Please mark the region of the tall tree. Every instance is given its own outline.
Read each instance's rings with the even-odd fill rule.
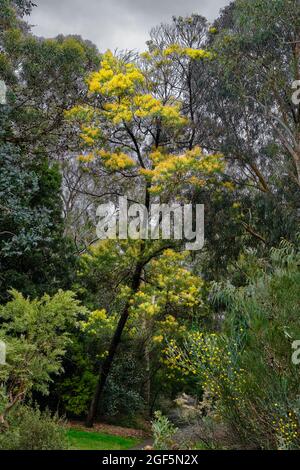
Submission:
[[[145,58],[145,62],[139,66],[125,58],[113,56],[109,51],[104,55],[100,70],[92,74],[89,81],[89,89],[94,98],[93,105],[74,108],[68,115],[78,121],[85,149],[79,159],[93,174],[97,173],[102,179],[109,178],[112,185],[118,184],[120,189],[111,192],[111,197],[121,194],[128,195],[129,199],[141,201],[149,211],[152,198],[158,195],[166,202],[174,200],[181,190],[189,184],[205,185],[207,181],[214,181],[223,167],[221,154],[204,155],[198,147],[191,149],[188,144],[185,151],[176,145],[176,139],[184,126],[189,127],[188,119],[180,113],[180,100],[172,95],[170,89],[165,87],[165,81],[160,79],[158,74],[153,73],[151,61],[164,52],[151,47],[150,53],[150,70],[148,54]],[[87,424],[91,426],[95,418],[100,400],[124,329],[131,312],[132,304],[142,285],[145,271],[152,261],[162,256],[170,244],[163,241],[136,240],[117,249],[130,253],[132,267],[124,272],[127,288],[127,293],[117,326],[113,336],[107,356],[99,372],[99,379],[88,417]],[[183,52],[190,61],[210,57],[205,51],[187,48]],[[143,226],[137,238],[141,238]],[[150,304],[151,309],[158,307]]]
[[[72,142],[76,141],[73,130],[64,123],[64,112],[72,106],[85,89],[84,77],[88,70],[92,70],[98,60],[98,53],[94,46],[78,37],[59,38],[51,40],[38,39],[33,36],[22,17],[34,6],[30,1],[19,1],[1,0],[0,59],[0,79],[4,80],[7,86],[7,102],[1,106],[0,126],[1,208],[0,216],[1,224],[0,242],[1,286],[1,298],[5,299],[9,288],[14,287],[34,296],[47,291],[52,292],[61,287],[69,287],[71,283],[75,249],[65,237],[62,216],[62,183],[60,163]]]
[[[288,174],[291,180],[299,185],[300,181],[299,135],[300,117],[299,105],[294,104],[292,100],[294,81],[299,80],[300,72],[300,9],[298,0],[276,0],[271,3],[265,0],[237,0],[223,16],[224,21],[219,20],[216,24],[222,27],[216,36],[215,45],[223,73],[230,85],[230,91],[236,95],[241,100],[246,111],[254,115],[260,116],[257,125],[260,136],[255,148],[272,137],[278,146],[278,153],[273,155],[272,165],[279,166],[284,161],[284,172]],[[262,173],[252,169],[257,176],[263,189],[268,191],[268,185],[264,185],[264,179]],[[268,162],[264,155],[262,166]],[[231,14],[231,22],[227,21]]]

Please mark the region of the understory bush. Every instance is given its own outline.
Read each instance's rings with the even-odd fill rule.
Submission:
[[[248,446],[266,449],[294,449],[300,447],[300,420],[299,365],[292,358],[297,356],[293,348],[294,342],[300,339],[300,320],[299,316],[300,300],[300,254],[298,249],[284,242],[280,248],[272,251],[270,257],[261,270],[256,270],[246,286],[237,288],[229,284],[218,289],[214,296],[214,301],[224,308],[225,323],[224,331],[219,334],[198,332],[189,334],[184,347],[179,347],[175,342],[170,345],[168,355],[170,366],[182,370],[184,374],[192,374],[198,377],[200,386],[209,392],[214,401],[215,415],[228,424],[231,428]]]
[[[37,407],[32,407],[21,405],[11,414],[9,426],[6,430],[4,428],[0,434],[0,450],[63,450],[68,448],[68,443],[64,426],[64,421],[56,415],[52,415],[48,410],[43,412]]]
[[[173,438],[177,431],[177,428],[171,423],[167,417],[163,415],[160,411],[156,411],[154,416],[156,417],[152,423],[152,429],[154,441],[154,450],[166,450],[171,449],[174,444]]]

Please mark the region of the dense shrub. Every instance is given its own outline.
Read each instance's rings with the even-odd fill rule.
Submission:
[[[300,448],[300,425],[299,366],[292,362],[293,342],[300,339],[300,321],[299,317],[300,297],[300,275],[299,268],[300,254],[297,249],[285,243],[279,250],[272,250],[270,259],[263,263],[257,262],[257,266],[264,265],[264,269],[256,270],[246,287],[236,288],[228,284],[215,294],[215,301],[225,306],[225,331],[221,334],[195,333],[190,334],[184,348],[180,348],[175,344],[170,345],[169,356],[170,366],[178,368],[197,376],[201,386],[213,396],[215,401],[215,411],[249,446],[266,449],[287,449]]]
[[[48,411],[42,412],[36,407],[32,408],[28,406],[21,406],[11,417],[10,427],[5,431],[0,434],[0,450],[63,450],[68,448],[68,444],[63,421],[55,415],[53,417]]]
[[[155,418],[152,424],[152,428],[154,440],[154,448],[157,450],[167,450],[172,448],[174,444],[173,438],[177,431],[177,428],[171,423],[167,417],[162,415],[161,411],[157,411],[155,414]]]

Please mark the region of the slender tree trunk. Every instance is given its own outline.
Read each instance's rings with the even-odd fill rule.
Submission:
[[[89,413],[86,422],[86,427],[92,427],[99,408],[99,405],[102,398],[107,379],[111,370],[112,365],[116,352],[121,340],[122,334],[129,316],[130,303],[128,301],[122,313],[113,337],[110,346],[109,350],[108,355],[99,371],[99,377],[97,385],[95,391],[94,396],[91,403]],[[141,280],[141,275],[143,267],[142,263],[138,263],[133,276],[131,288],[134,295],[138,290],[140,286]]]
[[[145,372],[145,380],[143,390],[144,399],[146,404],[147,409],[147,413],[150,414],[150,407],[151,387],[150,366],[150,356],[149,345],[149,341],[147,337],[147,332],[148,328],[147,321],[145,318],[144,326],[146,341],[144,347]]]
[[[86,427],[92,427],[99,408],[99,405],[101,401],[105,387],[107,379],[109,375],[117,349],[120,343],[123,332],[129,316],[130,302],[128,300],[122,313],[110,345],[108,355],[99,371],[99,377],[93,398],[90,407],[86,423]],[[132,295],[136,294],[140,287],[141,283],[141,276],[145,263],[141,262],[138,262],[132,279],[131,287]],[[145,205],[148,211],[150,207],[150,193],[149,191],[151,184],[146,184]]]
[[[297,148],[295,153],[295,157],[294,157],[297,174],[297,176],[299,187],[300,185],[300,136],[298,136],[298,143]]]
[[[297,122],[296,123],[296,146],[294,159],[297,173],[298,183],[300,187],[300,105],[298,105],[298,111],[296,115]],[[300,80],[300,69],[299,65],[300,61],[300,30],[298,30],[296,34],[296,40],[294,49],[295,67],[295,80]]]

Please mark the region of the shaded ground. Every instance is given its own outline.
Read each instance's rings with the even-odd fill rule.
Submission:
[[[204,450],[204,449],[211,450],[252,450],[257,449],[249,443],[242,442],[235,432],[223,423],[211,419],[209,420],[200,420],[196,423],[180,427],[174,437],[175,444],[174,448],[183,449],[188,449],[186,448]]]
[[[153,441],[149,440],[149,435],[143,430],[112,425],[104,423],[97,423],[91,428],[86,428],[83,422],[77,421],[70,421],[68,424],[68,429],[67,434],[71,450],[118,450],[141,449],[147,446],[151,446]]]
[[[98,432],[123,437],[135,438],[140,440],[144,440],[149,437],[145,431],[137,429],[111,425],[104,423],[95,423],[91,429],[85,427],[84,422],[74,421],[68,422],[68,427],[74,429],[81,430],[87,432]]]

